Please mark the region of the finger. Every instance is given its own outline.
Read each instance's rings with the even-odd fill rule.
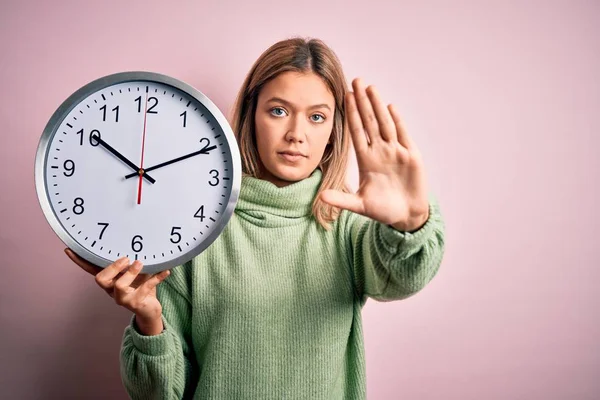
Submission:
[[[367,137],[365,134],[357,107],[353,92],[348,92],[345,97],[346,105],[346,120],[348,128],[351,134],[355,149],[358,152],[364,151],[368,146]]]
[[[405,130],[400,116],[398,112],[391,103],[388,107],[391,116],[394,122],[396,129],[398,142],[404,147],[408,149],[412,148],[412,141],[408,135]]]
[[[363,84],[360,78],[355,78],[352,83],[354,90],[354,94],[362,122],[369,137],[370,143],[381,138],[377,121],[370,100],[367,95]]]
[[[138,301],[142,301],[158,284],[166,279],[170,274],[169,269],[164,271],[160,272],[153,275],[142,285],[135,290],[135,295],[138,299]]]
[[[386,141],[396,140],[396,129],[394,125],[394,122],[388,109],[382,100],[376,88],[372,85],[366,89],[367,95],[369,98],[377,120],[381,137]]]
[[[88,262],[74,253],[71,249],[67,248],[64,251],[71,260],[80,267],[84,270],[90,274],[95,276],[102,271],[102,268],[96,266]]]
[[[129,266],[129,259],[126,257],[122,257],[107,267],[96,275],[96,280],[97,284],[106,290],[112,289],[114,285],[113,281],[115,277],[127,267]]]
[[[337,190],[324,190],[321,194],[321,198],[324,202],[329,204],[335,207],[348,210],[360,214],[364,214],[364,206],[361,198],[355,194],[347,193]]]
[[[131,286],[132,282],[136,279],[143,266],[140,260],[136,260],[120,278],[115,281],[114,285],[116,290],[123,290],[128,287]]]
[[[137,288],[142,285],[153,276],[152,274],[142,273],[140,273],[132,283],[131,285],[133,288]]]

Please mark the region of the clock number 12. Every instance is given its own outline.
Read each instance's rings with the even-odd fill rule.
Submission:
[[[157,106],[159,100],[155,97],[149,97],[148,99],[148,103],[155,102],[147,109],[147,113],[152,114],[158,114],[158,111],[154,111],[153,109]],[[138,96],[134,101],[138,102],[138,113],[141,112],[141,108],[142,98],[141,96]]]

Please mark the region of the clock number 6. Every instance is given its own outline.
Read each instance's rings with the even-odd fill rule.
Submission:
[[[133,237],[132,242],[132,250],[135,252],[139,252],[143,249],[143,245],[141,241],[142,240],[143,240],[142,236],[138,235],[137,235]],[[136,250],[136,245],[138,245],[138,247]],[[137,242],[136,239],[139,238],[139,239]]]

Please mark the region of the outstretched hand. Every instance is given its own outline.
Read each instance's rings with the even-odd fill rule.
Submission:
[[[416,146],[404,129],[399,114],[392,104],[385,106],[374,87],[370,86],[365,89],[360,79],[356,78],[352,81],[353,91],[348,92],[345,98],[346,124],[351,134],[356,153],[359,172],[359,189],[354,195],[336,190],[326,190],[321,193],[321,199],[328,204],[357,213],[391,226],[400,231],[407,232],[414,232],[424,225],[429,216],[428,188],[421,155]]]

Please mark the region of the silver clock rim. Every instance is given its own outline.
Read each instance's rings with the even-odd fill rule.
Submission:
[[[76,91],[61,104],[52,115],[42,133],[35,156],[34,176],[37,195],[40,206],[50,226],[66,246],[70,248],[81,257],[93,264],[103,268],[109,265],[114,261],[97,255],[83,246],[68,233],[56,216],[51,207],[45,179],[44,165],[47,159],[50,141],[63,120],[74,107],[91,94],[97,91],[116,84],[134,81],[144,81],[160,83],[174,87],[196,99],[208,110],[219,124],[227,140],[232,159],[233,169],[231,184],[231,193],[225,209],[213,230],[199,245],[171,260],[150,265],[144,265],[142,273],[154,273],[173,268],[191,260],[209,247],[221,233],[232,216],[239,197],[241,182],[241,160],[236,138],[226,118],[215,104],[199,90],[187,83],[167,75],[148,71],[130,71],[111,74],[97,79],[88,83]]]

